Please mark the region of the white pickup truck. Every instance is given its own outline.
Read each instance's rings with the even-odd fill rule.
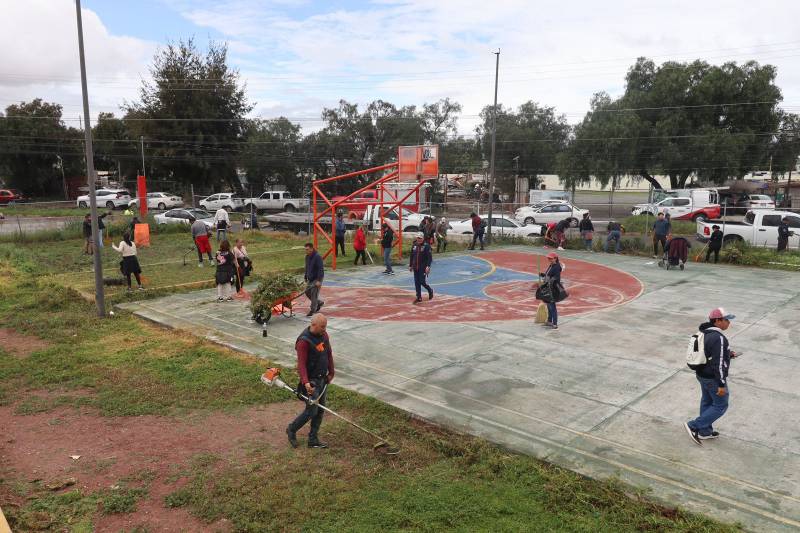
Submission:
[[[743,222],[697,221],[697,239],[701,242],[708,242],[711,234],[713,225],[717,224],[724,233],[723,244],[725,245],[740,241],[746,242],[753,246],[766,247],[776,247],[778,240],[778,226],[783,218],[787,216],[790,229],[794,234],[789,239],[788,248],[797,249],[800,245],[800,214],[784,211],[758,209],[760,210],[750,211],[745,215]]]
[[[259,197],[244,199],[244,211],[249,212],[249,211],[278,210],[289,212],[294,212],[304,208],[308,207],[309,203],[308,199],[292,197],[290,192],[283,190],[264,191]]]

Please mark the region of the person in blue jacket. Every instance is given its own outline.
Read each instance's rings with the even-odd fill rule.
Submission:
[[[345,241],[346,227],[345,223],[343,219],[343,215],[340,211],[336,216],[335,225],[335,241],[334,254],[337,255],[338,253],[338,249],[341,248],[341,254],[346,257],[345,248]]]
[[[716,308],[709,313],[709,321],[700,325],[699,329],[703,334],[704,351],[707,363],[696,368],[696,377],[701,387],[701,393],[700,412],[698,417],[685,423],[684,426],[690,437],[696,444],[701,445],[702,441],[719,437],[719,433],[713,429],[713,423],[723,416],[728,409],[729,401],[728,374],[731,358],[735,358],[737,354],[729,348],[729,342],[724,333],[730,326],[730,321],[736,317],[726,312],[723,308]]]
[[[421,294],[422,287],[427,288],[429,300],[433,298],[434,293],[433,289],[429,286],[426,279],[430,272],[430,268],[432,263],[432,251],[429,243],[425,242],[425,237],[423,233],[417,233],[416,238],[411,250],[409,266],[409,270],[413,272],[414,278],[416,297],[414,304],[418,304],[422,301]]]

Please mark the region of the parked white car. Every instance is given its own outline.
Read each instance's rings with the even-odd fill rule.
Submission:
[[[514,218],[518,221],[527,224],[539,224],[546,225],[549,223],[557,223],[565,219],[569,220],[571,227],[577,227],[579,221],[587,210],[581,209],[566,201],[557,202],[520,207],[515,212]]]
[[[229,211],[241,210],[244,206],[244,198],[239,197],[232,193],[221,193],[208,196],[199,202],[200,207],[209,211],[215,211],[221,208]]]
[[[520,237],[528,237],[532,238],[542,236],[546,227],[538,224],[522,224],[510,216],[504,215],[492,215],[492,229],[493,235]],[[457,234],[472,234],[472,220],[469,218],[463,220],[450,222],[450,232]],[[482,218],[488,222],[488,216]]]
[[[165,210],[170,208],[181,207],[183,206],[183,201],[181,197],[161,192],[152,192],[147,194],[147,205],[148,209],[154,209]],[[128,205],[129,207],[133,208],[138,207],[139,202],[139,198],[133,198]]]
[[[129,191],[125,189],[108,189],[102,188],[95,191],[96,202],[98,206],[104,206],[109,209],[120,208],[127,207],[131,201],[131,197]],[[88,194],[77,197],[77,207],[85,209],[90,206],[90,199]]]
[[[214,219],[214,215],[206,211],[199,209],[190,208],[188,209],[174,209],[155,215],[154,217],[156,224],[184,224],[188,225],[191,216],[198,220],[203,222],[206,226],[212,229],[215,227]]]

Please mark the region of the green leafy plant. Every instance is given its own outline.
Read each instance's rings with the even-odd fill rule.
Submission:
[[[251,302],[250,307],[254,318],[262,317],[266,318],[270,315],[272,307],[279,301],[290,297],[303,290],[304,286],[303,282],[294,274],[279,273],[274,275],[266,276],[263,280],[251,295]],[[286,307],[291,308],[291,300],[283,303]]]

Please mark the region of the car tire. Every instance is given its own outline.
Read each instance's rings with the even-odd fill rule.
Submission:
[[[418,227],[414,226],[410,226],[402,229],[404,229],[404,231],[411,232],[415,233],[420,231],[419,230]]]
[[[157,208],[162,211],[166,210],[166,206],[163,202],[158,204]]]
[[[82,201],[81,200],[78,204],[78,207],[84,209],[85,209],[88,207],[86,202]]]
[[[704,214],[697,214],[699,215],[695,215],[692,219],[693,222],[704,222],[707,220],[707,216]]]
[[[524,225],[528,225],[535,224],[535,219],[532,217],[526,217],[524,220]]]
[[[741,236],[732,234],[724,236],[723,241],[723,246],[727,246],[736,243],[741,242],[744,240]]]
[[[292,204],[288,204],[284,206],[284,211],[290,213],[292,213],[296,211],[296,207]]]
[[[116,207],[115,206],[114,202],[110,201],[109,201],[105,204],[108,209],[112,210]]]

